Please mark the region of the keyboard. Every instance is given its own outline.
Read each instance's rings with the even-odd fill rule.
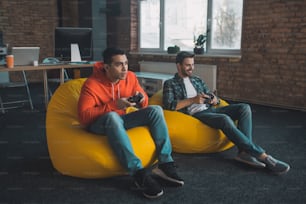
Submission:
[[[75,64],[90,64],[90,62],[88,61],[80,61],[76,62],[70,62],[68,63],[72,65]]]
[[[38,65],[41,66],[51,66],[54,65],[52,66],[59,65],[64,65],[69,63],[63,62],[59,62],[57,63],[42,63]]]

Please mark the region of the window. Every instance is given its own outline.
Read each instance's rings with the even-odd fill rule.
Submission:
[[[162,52],[166,51],[168,47],[176,45],[182,49],[180,50],[192,51],[194,47],[194,41],[200,34],[204,34],[208,31],[205,47],[209,53],[240,53],[241,41],[243,0],[163,0],[140,0],[139,3],[140,12],[139,19],[140,24],[139,31],[139,48],[143,51],[151,51]]]

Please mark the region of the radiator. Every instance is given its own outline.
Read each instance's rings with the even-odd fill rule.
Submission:
[[[195,65],[195,69],[193,73],[203,79],[208,86],[211,91],[217,90],[217,67],[216,65],[196,64]],[[139,61],[140,67],[140,71],[143,72],[150,72],[157,73],[170,74],[175,75],[173,74],[177,72],[176,64],[175,63],[165,62],[143,61]]]

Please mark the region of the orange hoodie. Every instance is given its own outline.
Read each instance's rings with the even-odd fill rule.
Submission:
[[[116,104],[117,99],[122,98],[127,98],[136,94],[137,91],[143,94],[145,98],[140,105],[145,108],[148,104],[148,97],[138,82],[136,75],[132,72],[128,70],[127,76],[125,80],[121,80],[115,84],[111,83],[106,76],[106,72],[104,71],[102,62],[97,62],[94,66],[94,70],[92,75],[86,80],[81,90],[80,97],[78,103],[78,113],[79,121],[82,125],[87,126],[90,124],[100,116],[106,113],[114,111],[121,115],[126,114],[125,110],[119,109]]]

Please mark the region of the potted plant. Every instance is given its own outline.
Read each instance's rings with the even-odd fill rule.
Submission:
[[[204,54],[205,50],[205,47],[204,46],[207,39],[207,35],[201,34],[197,37],[198,38],[194,37],[195,48],[194,46],[194,53],[197,54]]]
[[[169,46],[167,49],[167,53],[170,54],[175,54],[179,52],[180,50],[180,46],[179,48],[176,44],[175,46]]]

